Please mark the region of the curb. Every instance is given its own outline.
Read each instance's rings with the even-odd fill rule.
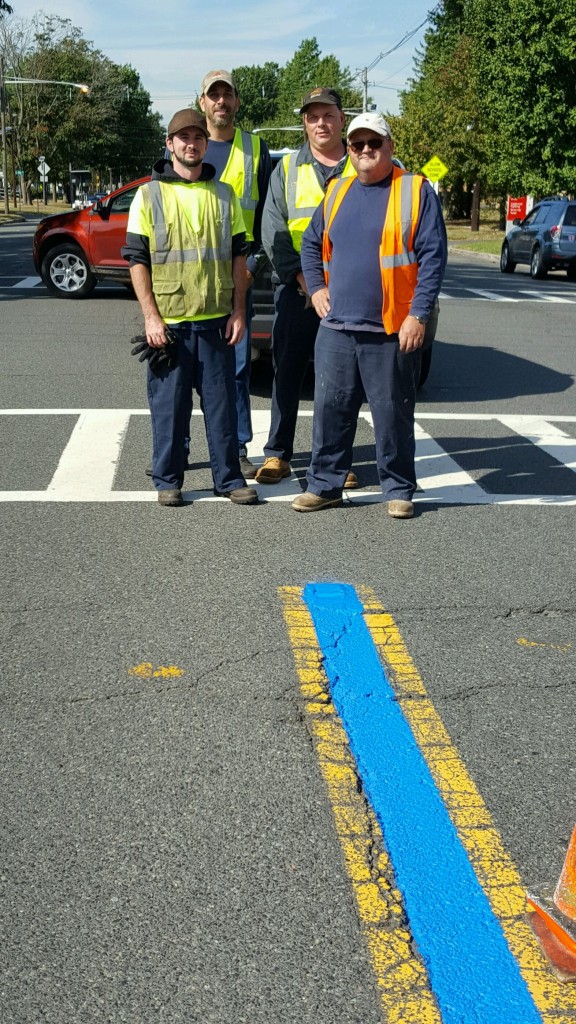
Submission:
[[[498,255],[490,253],[484,253],[458,247],[457,245],[448,244],[448,251],[451,252],[478,258],[494,263],[500,263],[500,258]]]

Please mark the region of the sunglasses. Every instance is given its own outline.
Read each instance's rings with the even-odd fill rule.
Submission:
[[[383,136],[376,138],[372,138],[353,141],[349,141],[349,146],[352,151],[358,154],[362,152],[367,145],[369,150],[373,152],[378,150],[382,147],[384,140]]]

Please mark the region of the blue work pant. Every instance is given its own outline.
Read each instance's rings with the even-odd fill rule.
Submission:
[[[269,435],[264,451],[266,457],[277,457],[289,462],[292,458],[300,395],[307,367],[311,358],[320,321],[313,307],[306,308],[306,297],[299,293],[297,284],[279,285],[275,291],[275,314],[273,326],[272,351],[274,374],[271,409],[271,423]]]
[[[354,440],[359,412],[365,395],[372,413],[376,452],[376,461],[383,494],[386,500],[411,500],[416,488],[415,461],[414,412],[421,357],[420,351],[406,354],[400,352],[397,335],[386,335],[364,331],[339,331],[320,325],[315,348],[315,385],[311,465],[307,474],[308,488],[312,493],[325,497],[341,496],[346,477],[352,465]]]
[[[185,439],[188,434],[193,403],[192,390],[196,389],[202,405],[214,486],[217,491],[226,492],[245,485],[239,465],[235,392],[235,358],[233,348],[226,343],[224,331],[229,317],[221,317],[214,320],[178,323],[170,326],[178,338],[176,366],[157,374],[148,369],[148,399],[151,413],[153,448],[152,477],[157,490],[182,488],[186,455]]]

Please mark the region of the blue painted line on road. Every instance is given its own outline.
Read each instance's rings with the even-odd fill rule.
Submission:
[[[347,732],[364,788],[381,826],[418,949],[423,958],[445,1024],[541,1024],[541,1019],[504,937],[503,932],[478,881],[430,773],[384,671],[363,616],[364,609],[353,587],[341,584],[307,584],[302,595],[314,622],[334,703]]]

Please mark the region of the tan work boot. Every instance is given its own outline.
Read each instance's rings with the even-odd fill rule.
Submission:
[[[290,463],[277,457],[267,457],[263,464],[258,470],[255,478],[258,483],[265,484],[274,484],[291,475],[291,468]]]
[[[405,519],[413,517],[414,507],[412,501],[402,500],[392,500],[387,503],[388,514],[392,517]]]
[[[355,489],[359,488],[359,482],[355,472],[351,470],[347,475],[346,479],[344,483],[344,489]]]

